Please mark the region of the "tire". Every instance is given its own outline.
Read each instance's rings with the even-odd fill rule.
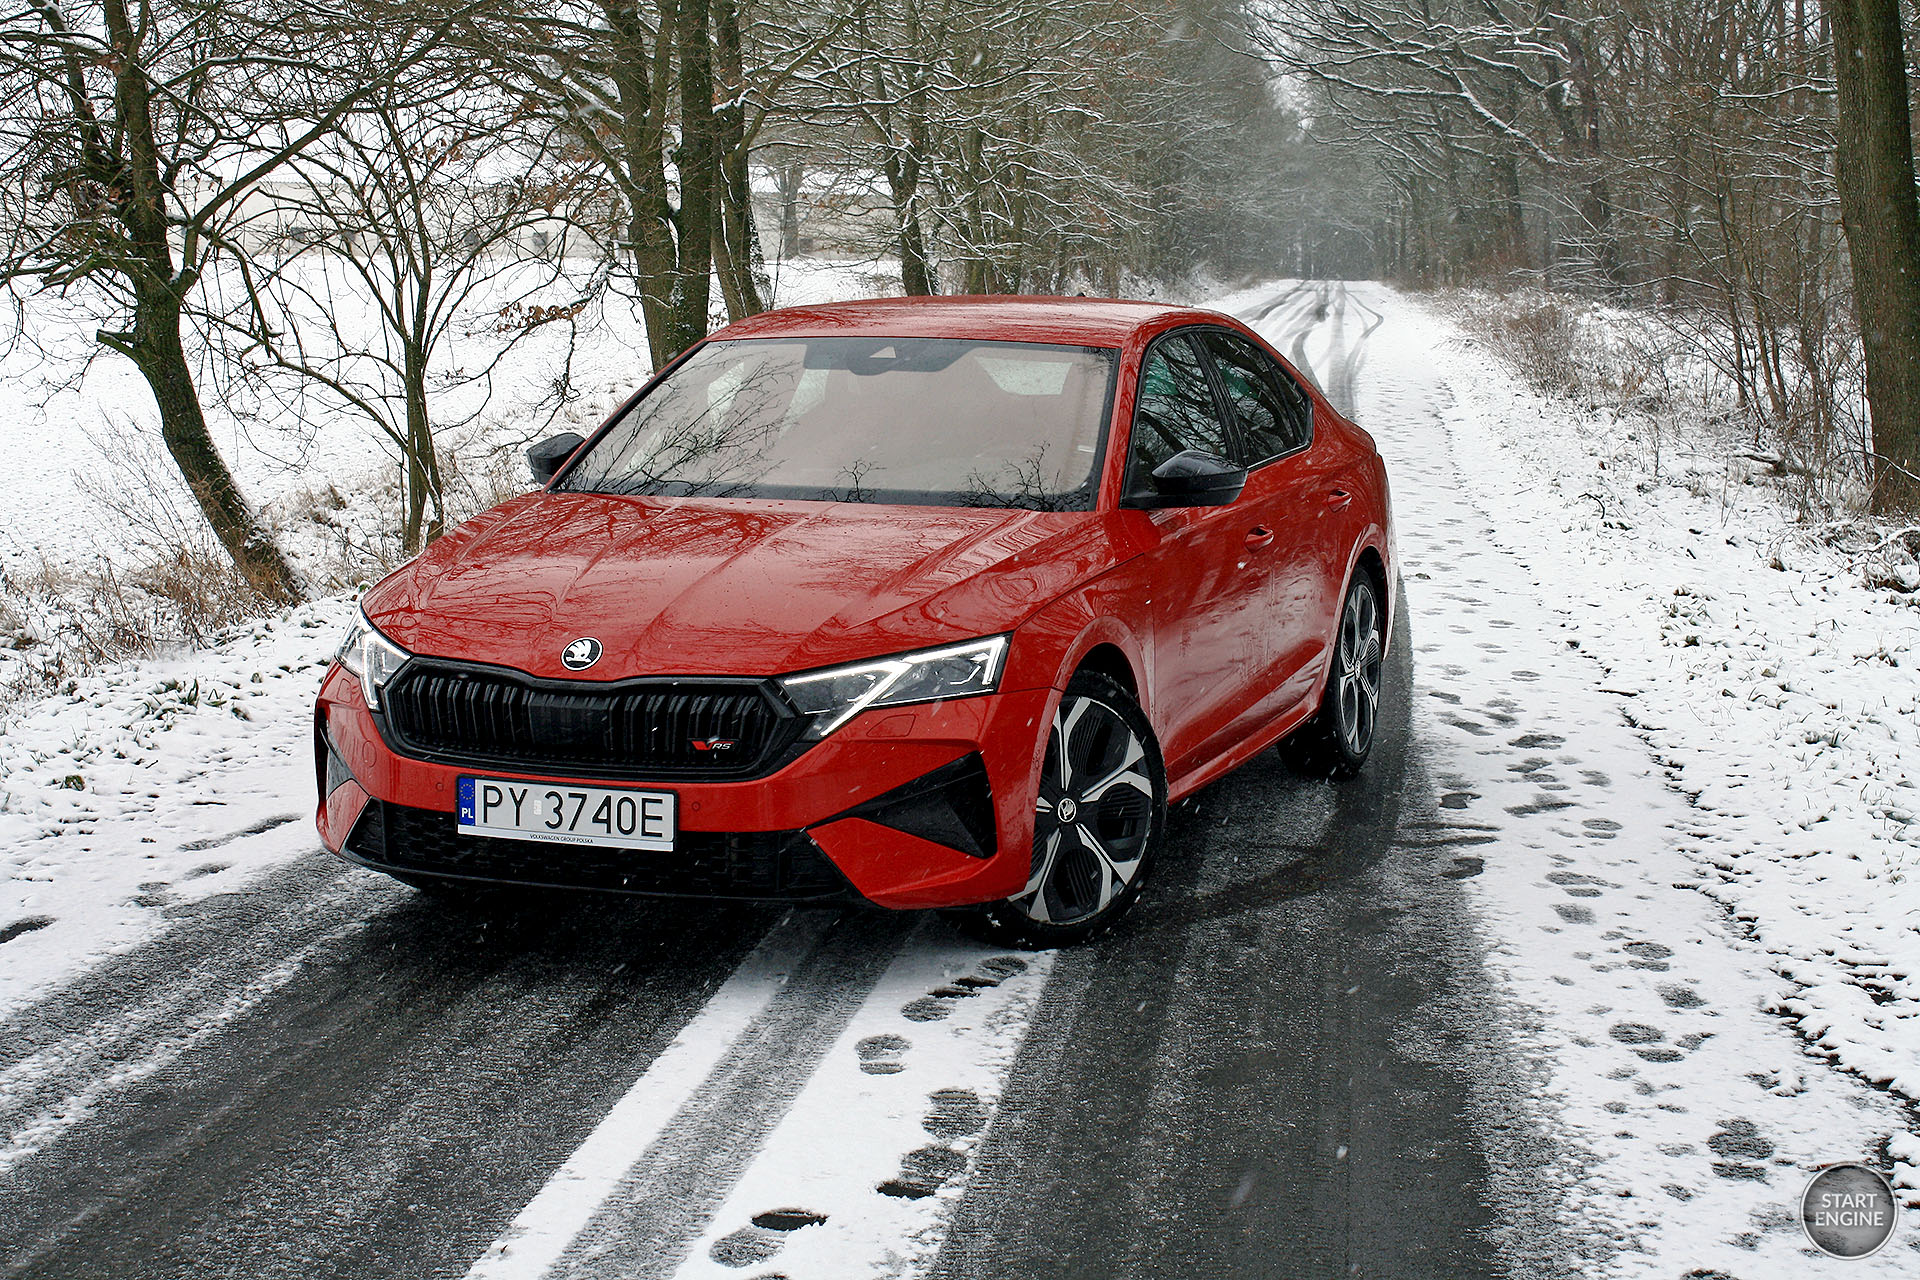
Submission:
[[[1351,778],[1363,768],[1377,736],[1379,702],[1384,670],[1384,617],[1376,584],[1368,573],[1357,573],[1347,591],[1335,637],[1323,701],[1316,714],[1282,744],[1283,756],[1296,771],[1311,777]]]
[[[1033,861],[1028,885],[1011,898],[976,909],[972,919],[977,931],[997,945],[1048,948],[1082,943],[1110,929],[1140,897],[1165,826],[1166,780],[1164,764],[1149,721],[1135,700],[1115,681],[1101,673],[1076,673],[1065,691],[1049,732],[1036,811]]]

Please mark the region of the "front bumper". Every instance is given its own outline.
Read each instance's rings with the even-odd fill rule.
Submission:
[[[479,776],[604,786],[593,778],[430,763],[391,750],[354,679],[336,665],[323,682],[316,710],[316,772],[320,785],[318,828],[327,849],[364,865],[399,874],[671,895],[812,901],[865,900],[895,909],[939,907],[998,900],[1016,894],[1028,880],[1040,752],[1057,690],[1024,690],[864,713],[769,776],[739,782],[625,782],[677,794],[680,832],[673,852],[610,849],[458,835],[453,821],[458,777]]]

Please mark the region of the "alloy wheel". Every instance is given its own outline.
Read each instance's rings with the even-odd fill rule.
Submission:
[[[1028,884],[1010,901],[1030,919],[1041,924],[1066,925],[1089,920],[1107,910],[1138,878],[1152,833],[1155,790],[1147,746],[1118,711],[1094,696],[1068,694],[1054,715],[1036,808],[1035,859]]]
[[[1363,580],[1355,584],[1343,614],[1339,638],[1339,664],[1335,703],[1339,731],[1343,745],[1351,756],[1363,757],[1369,749],[1376,728],[1382,676],[1384,649],[1380,632],[1378,606],[1371,586]]]

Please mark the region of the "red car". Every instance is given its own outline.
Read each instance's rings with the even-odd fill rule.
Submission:
[[[732,325],[683,353],[584,442],[571,432],[528,451],[542,488],[485,511],[373,588],[317,699],[318,827],[329,850],[422,887],[507,883],[738,898],[865,901],[896,909],[971,906],[990,935],[1031,946],[1079,941],[1109,926],[1142,892],[1170,801],[1184,797],[1290,735],[1289,753],[1325,774],[1357,771],[1372,745],[1395,580],[1387,476],[1375,446],[1238,321],[1208,311],[1102,299],[944,298],[874,301],[774,311]]]

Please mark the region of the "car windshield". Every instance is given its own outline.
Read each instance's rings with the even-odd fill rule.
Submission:
[[[556,486],[561,490],[675,496],[788,498],[848,502],[1091,510],[1118,357],[1112,349],[956,339],[885,337],[820,337],[716,342],[704,345],[630,408]]]

